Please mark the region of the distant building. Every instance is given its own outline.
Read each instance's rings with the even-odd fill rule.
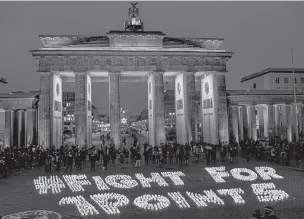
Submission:
[[[293,90],[293,78],[292,69],[290,68],[268,68],[266,69],[256,73],[254,73],[245,77],[241,78],[242,88],[245,90]],[[297,89],[302,92],[303,89],[304,91],[304,67],[303,69],[297,68],[299,69],[294,69]]]
[[[63,109],[63,127],[64,129],[68,129],[75,133],[75,118],[74,114],[75,110],[75,92],[63,92],[63,97],[62,95],[63,101],[63,105],[62,103]],[[98,114],[98,110],[92,103],[92,111],[93,121],[97,118],[95,118]]]

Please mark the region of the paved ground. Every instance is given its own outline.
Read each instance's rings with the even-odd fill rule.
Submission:
[[[84,173],[93,184],[90,186],[84,186],[86,192],[73,193],[68,188],[59,194],[55,194],[39,195],[33,184],[33,180],[39,176],[45,176],[43,169],[37,169],[27,172],[6,180],[0,184],[0,211],[2,215],[10,214],[16,212],[42,209],[57,212],[62,215],[62,218],[82,218],[75,206],[69,205],[59,206],[58,202],[60,201],[61,197],[69,196],[82,195],[100,212],[99,216],[87,217],[83,218],[131,218],[146,219],[150,218],[171,219],[180,219],[184,218],[191,219],[203,218],[210,219],[247,219],[252,218],[252,212],[265,206],[267,204],[259,204],[251,188],[250,183],[228,178],[227,183],[221,184],[216,184],[206,171],[204,163],[190,163],[190,167],[184,167],[180,168],[174,165],[157,168],[153,165],[136,169],[129,164],[124,170],[117,167],[111,167],[106,171],[99,169],[92,173],[88,167],[78,171],[74,170],[73,173]],[[92,176],[100,176],[103,178],[108,175],[115,174],[128,174],[135,180],[134,173],[142,173],[147,177],[151,172],[174,171],[180,170],[187,175],[182,178],[186,185],[177,187],[173,185],[170,180],[166,180],[170,186],[166,188],[162,188],[157,185],[153,184],[151,188],[143,188],[140,186],[129,190],[115,189],[110,188],[112,192],[120,193],[126,195],[130,201],[129,205],[120,208],[121,213],[117,216],[108,217],[96,204],[89,199],[89,195],[100,193],[97,189],[92,179]],[[228,170],[236,167],[240,167],[252,169],[257,166],[262,166],[267,165],[276,169],[277,173],[285,177],[284,179],[272,180],[278,189],[282,189],[290,195],[290,198],[281,202],[271,204],[276,210],[280,219],[300,219],[304,218],[304,172],[294,171],[285,168],[281,166],[255,162],[247,163],[240,159],[237,164],[223,163]],[[244,199],[246,203],[243,205],[237,205],[233,203],[232,199],[222,197],[225,202],[224,206],[215,205],[199,208],[185,195],[186,191],[202,194],[202,191],[210,189],[215,191],[222,188],[242,188],[245,192]],[[144,194],[150,193],[163,195],[168,197],[166,192],[173,192],[179,191],[186,199],[192,208],[184,209],[179,209],[175,203],[170,199],[171,203],[169,207],[158,212],[154,212],[147,210],[141,210],[133,204],[135,198]],[[64,172],[58,174],[63,181],[62,176]],[[260,178],[253,183],[262,182]],[[146,140],[143,136],[140,141]],[[217,166],[223,165],[219,162]],[[131,138],[127,140],[131,143]]]

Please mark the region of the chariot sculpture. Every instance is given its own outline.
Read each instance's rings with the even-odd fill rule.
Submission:
[[[138,19],[139,13],[139,9],[135,6],[139,3],[137,2],[135,3],[131,3],[132,7],[130,8],[129,9],[129,20],[126,20],[125,23],[125,31],[134,31],[132,32],[139,31],[144,31],[144,25],[142,20]]]

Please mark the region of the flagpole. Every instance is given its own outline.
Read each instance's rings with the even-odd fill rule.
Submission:
[[[296,141],[298,141],[299,140],[298,125],[297,111],[297,107],[296,92],[296,81],[294,69],[293,53],[293,49],[291,47],[291,56],[292,66],[293,82],[294,99],[294,103],[295,117],[296,129],[295,127]]]

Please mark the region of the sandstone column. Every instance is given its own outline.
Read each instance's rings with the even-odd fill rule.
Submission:
[[[159,72],[154,72],[150,73],[148,80],[148,113],[149,119],[148,117],[149,131],[149,144],[153,146],[155,145],[159,146],[161,142],[165,143],[166,139],[165,132],[165,127],[164,104],[164,92],[163,71],[157,71]]]
[[[190,143],[192,141],[196,140],[195,134],[196,130],[197,122],[195,103],[195,72],[186,72],[177,75],[175,81],[175,103],[176,121],[177,143],[182,144]]]
[[[256,118],[255,105],[249,105],[247,108],[248,123],[248,127],[249,131],[248,129],[249,138],[255,140],[257,140],[257,136],[256,123]]]
[[[242,106],[238,106],[238,125],[239,135],[239,139],[240,141],[245,140],[244,131],[244,119],[243,108]]]
[[[121,145],[121,125],[120,104],[120,72],[109,72],[109,111],[110,129],[110,133],[112,141],[115,147],[115,148],[119,148]]]
[[[293,120],[292,118],[293,114],[292,109],[292,105],[288,104],[286,104],[285,107],[285,111],[284,120],[283,120],[286,125],[285,128],[286,126],[286,137],[288,141],[288,142],[292,142],[293,138],[292,140],[292,124]],[[295,124],[295,121],[294,122]]]
[[[232,105],[229,107],[230,109],[231,127],[232,129],[232,135],[236,140],[238,143],[240,139],[239,138],[239,129],[238,112],[238,106],[234,105]]]
[[[14,112],[12,110],[8,109],[6,110],[5,111],[5,124],[4,141],[4,147],[9,147],[13,146],[13,132],[14,116]]]
[[[44,148],[48,148],[54,145],[58,148],[62,143],[62,131],[63,133],[62,126],[62,79],[60,75],[56,73],[46,72],[40,72],[40,85],[39,108],[39,144]]]
[[[280,139],[281,135],[281,123],[280,121],[281,117],[280,113],[281,115],[280,108],[282,106],[278,105],[274,105],[274,131],[276,137],[277,135]]]
[[[37,115],[37,111],[34,109],[28,109],[26,112],[26,140],[27,140],[26,144],[31,145],[31,144],[35,145],[36,143],[35,137],[37,129],[36,123]]]
[[[266,105],[268,106],[264,107],[263,116],[264,114],[264,128],[265,138],[267,138],[269,139],[275,135],[275,107],[272,105]],[[268,135],[271,134],[271,136]]]
[[[266,132],[268,131],[264,129],[264,120],[265,116],[264,111],[265,106],[263,105],[258,105],[258,109],[257,110],[258,114],[259,128],[260,135],[259,138],[260,140],[264,140],[266,136],[265,137],[265,132]]]
[[[227,105],[226,86],[225,73],[220,72],[216,72],[202,77],[201,82],[201,94],[202,114],[202,118],[204,137],[206,142],[214,144],[218,144],[220,140],[220,142],[229,142],[228,112]]]
[[[76,140],[76,144],[81,147],[86,146],[84,145],[90,146],[92,143],[92,114],[91,91],[91,78],[89,74],[83,72],[77,73],[75,71],[75,126]]]
[[[292,132],[292,140],[299,140],[299,135],[301,124],[301,117],[299,111],[300,113],[300,106],[301,105],[292,103],[290,106],[290,114],[291,118],[290,118],[292,122],[291,124]]]
[[[244,135],[244,139],[246,140],[250,139],[251,135],[251,130],[248,124],[249,124],[248,117],[247,106],[242,106],[241,109],[243,115],[243,119]]]

